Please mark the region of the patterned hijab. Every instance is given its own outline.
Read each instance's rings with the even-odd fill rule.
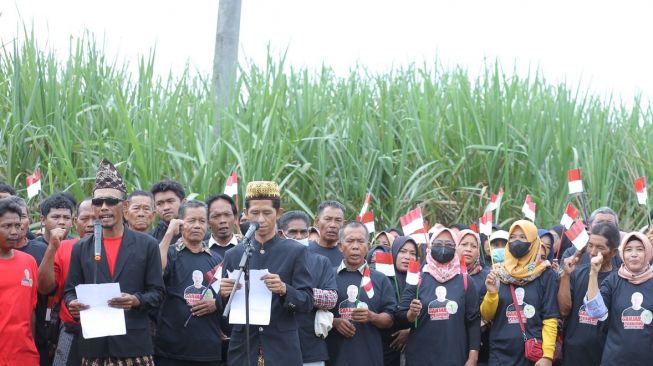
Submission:
[[[505,261],[497,266],[496,270],[501,282],[508,284],[520,285],[524,285],[538,278],[550,265],[549,260],[543,261],[538,260],[541,242],[537,232],[537,228],[531,221],[525,220],[517,220],[511,227],[509,231],[509,238],[518,227],[524,232],[527,241],[531,244],[528,252],[523,258],[516,258],[509,252],[510,241],[506,244],[505,251]]]
[[[426,256],[426,264],[423,271],[427,272],[439,282],[444,283],[461,273],[460,257],[456,253],[451,261],[447,263],[439,263],[431,256],[430,251],[432,244],[442,233],[447,232],[450,234],[453,239],[455,246],[457,246],[459,241],[457,235],[447,228],[442,228],[435,231],[430,241]]]

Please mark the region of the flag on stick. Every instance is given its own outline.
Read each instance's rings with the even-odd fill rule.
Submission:
[[[585,229],[583,222],[579,220],[580,221],[576,221],[566,233],[567,237],[571,240],[576,249],[579,250],[583,249],[589,241],[589,236]]]
[[[643,176],[638,178],[634,181],[634,185],[637,197],[638,203],[641,205],[647,205],[647,194],[645,178]]]
[[[395,277],[395,269],[394,267],[392,253],[386,252],[377,251],[375,254],[376,266],[376,270],[384,274],[389,277]]]
[[[497,210],[500,206],[502,198],[502,197],[504,193],[503,187],[500,187],[499,192],[496,194],[491,194],[491,197],[490,202],[486,208],[485,212]]]
[[[361,286],[364,290],[368,298],[371,299],[373,298],[374,294],[373,284],[371,280],[371,276],[369,266],[365,266],[364,272],[361,283]]]
[[[406,282],[407,284],[417,286],[419,282],[419,277],[420,262],[415,260],[411,259],[409,263],[408,270],[406,278]]]
[[[522,208],[522,211],[525,217],[534,222],[535,221],[536,205],[532,200],[531,196],[527,194],[525,201],[525,202]]]
[[[493,216],[492,211],[488,211],[480,218],[479,222],[480,220],[479,230],[481,234],[485,234],[488,238],[492,235],[492,230]]]
[[[568,171],[568,182],[569,194],[581,193],[584,191],[583,186],[582,178],[580,169],[572,169]]]
[[[560,222],[560,224],[564,226],[567,230],[569,230],[571,226],[576,219],[579,213],[579,212],[571,203],[569,204],[568,204]]]
[[[27,190],[27,195],[29,199],[38,195],[42,188],[41,183],[41,174],[39,168],[31,175],[27,176],[26,180]]]
[[[227,180],[224,192],[224,194],[228,195],[232,197],[238,195],[238,177],[236,171],[233,171],[230,176]]]
[[[404,235],[409,236],[415,240],[419,244],[425,244],[427,241],[427,237],[428,227],[425,228],[425,225],[420,206],[400,218],[400,221]]]
[[[364,224],[367,228],[369,233],[374,233],[375,231],[374,215],[372,211],[368,211],[361,217],[357,217],[357,221],[359,221]]]
[[[366,212],[368,212],[372,196],[370,191],[366,195],[364,202],[364,203],[358,216],[359,217],[363,217]]]

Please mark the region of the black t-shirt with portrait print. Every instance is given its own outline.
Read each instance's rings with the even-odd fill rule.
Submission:
[[[499,302],[490,332],[490,355],[488,365],[493,366],[516,365],[529,366],[533,364],[524,357],[524,341],[510,290],[510,285],[501,283],[499,287]],[[518,301],[523,297],[521,307],[527,338],[536,338],[542,341],[542,332],[543,320],[553,318],[559,318],[559,313],[557,299],[557,275],[552,269],[547,269],[536,279],[522,286],[514,286]]]
[[[369,309],[376,313],[387,313],[393,316],[397,303],[393,286],[385,275],[373,269],[370,270],[374,293],[371,300],[361,286],[362,274],[358,271],[350,271],[344,269],[335,275],[338,291],[338,302],[332,311],[335,318],[351,319],[351,313],[360,301],[366,303]],[[376,366],[383,366],[383,352],[381,334],[379,329],[370,323],[363,323],[353,322],[356,328],[355,335],[351,338],[345,338],[335,329],[330,330],[327,340],[329,354],[329,366],[353,366],[357,365]],[[353,300],[348,300],[348,293],[353,296]]]
[[[598,328],[598,319],[592,318],[588,316],[584,303],[584,299],[587,293],[590,265],[585,265],[576,269],[570,276],[570,288],[572,304],[570,313],[565,322],[563,365],[576,366],[594,366],[600,364],[603,345],[605,340],[600,336]],[[611,271],[599,273],[598,278],[599,284],[610,275]]]
[[[653,278],[639,285],[635,285],[620,277],[614,271],[601,283],[600,291],[608,311],[608,319],[599,323],[602,330],[607,334],[601,362],[601,366],[613,366],[626,364],[630,366],[650,366],[653,362]]]
[[[454,366],[463,365],[468,359],[469,350],[479,350],[480,342],[480,321],[478,293],[474,282],[469,277],[466,291],[463,275],[458,275],[443,284],[427,273],[422,273],[423,280],[419,287],[419,299],[422,304],[422,311],[418,317],[416,328],[413,322],[405,353],[407,365],[431,365]],[[407,322],[406,315],[412,300],[416,298],[417,292],[417,286],[407,285],[403,293],[396,318],[400,324]]]
[[[209,279],[211,271],[222,261],[216,255],[205,252],[194,253],[186,248],[179,251],[175,246],[171,246],[168,253],[168,260],[164,275],[164,281],[166,288],[166,297],[161,307],[155,340],[155,354],[167,358],[180,360],[201,362],[216,361],[221,360],[221,341],[220,332],[221,308],[215,313],[199,317],[192,316],[186,327],[183,326],[190,313],[191,305],[202,299],[216,299],[216,293],[210,288]]]

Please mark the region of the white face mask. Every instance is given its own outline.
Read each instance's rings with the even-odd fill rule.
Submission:
[[[310,245],[309,244],[309,239],[308,238],[304,239],[296,240],[297,241],[303,245],[306,246]]]

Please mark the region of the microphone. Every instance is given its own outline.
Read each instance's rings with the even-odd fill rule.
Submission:
[[[98,262],[101,260],[101,256],[102,236],[102,229],[101,222],[99,219],[94,222],[94,241],[95,261]]]
[[[258,229],[259,228],[259,224],[256,222],[252,222],[249,227],[243,239],[243,242],[247,243],[250,242],[255,233]]]

